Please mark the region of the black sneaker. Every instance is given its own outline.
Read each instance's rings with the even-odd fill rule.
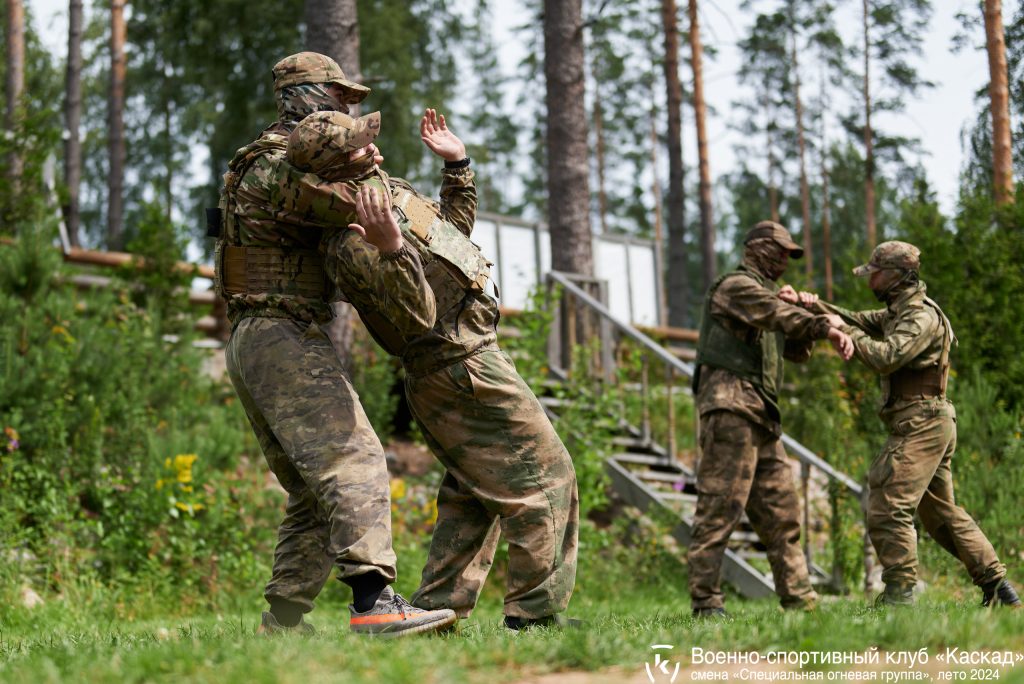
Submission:
[[[726,619],[731,616],[721,607],[704,607],[702,608],[693,608],[692,613],[693,617],[701,619]]]
[[[551,615],[538,618],[525,618],[513,616],[504,616],[504,626],[509,629],[517,632],[536,627],[552,627],[562,629],[577,629],[583,626],[583,621],[578,619],[568,618],[561,615]]]
[[[1012,585],[1005,578],[985,584],[982,588],[983,594],[982,607],[990,607],[994,605],[1000,605],[1007,606],[1014,609],[1021,609],[1023,606],[1020,598]]]
[[[261,623],[256,632],[257,635],[270,636],[292,633],[304,636],[311,636],[315,635],[316,631],[313,626],[301,619],[299,623],[293,626],[285,626],[280,624],[272,612],[263,612]]]
[[[391,587],[386,587],[381,593],[374,605],[367,612],[359,612],[350,604],[350,629],[354,632],[389,638],[442,630],[454,624],[457,619],[456,614],[451,609],[425,610],[414,607],[400,595],[395,593]]]

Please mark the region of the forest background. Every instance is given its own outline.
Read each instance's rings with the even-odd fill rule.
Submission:
[[[943,305],[959,337],[951,395],[958,407],[961,442],[955,467],[959,499],[977,517],[1019,580],[1024,538],[1018,507],[1024,467],[1024,317],[1018,294],[1024,285],[1024,202],[1013,180],[1024,172],[1024,2],[1002,5],[1003,63],[997,57],[991,2],[962,2],[956,15],[955,47],[996,66],[968,85],[939,72],[921,50],[935,12],[949,19],[949,4],[916,0],[746,0],[737,7],[735,88],[727,99],[705,102],[703,69],[715,65],[714,45],[693,23],[720,9],[706,1],[523,1],[522,26],[495,28],[505,11],[485,0],[450,5],[440,0],[134,1],[69,2],[67,51],[39,37],[49,20],[31,3],[7,0],[4,27],[5,134],[0,142],[0,371],[0,598],[15,610],[0,617],[0,627],[20,634],[37,624],[29,606],[37,600],[62,606],[81,598],[83,625],[90,609],[121,619],[256,610],[282,503],[229,386],[203,372],[206,352],[195,347],[186,293],[194,274],[175,270],[176,261],[208,251],[199,216],[216,201],[218,180],[232,154],[275,117],[269,67],[282,56],[309,47],[334,54],[349,74],[375,89],[363,109],[383,111],[386,166],[426,187],[437,187],[437,171],[413,133],[423,106],[452,111],[452,124],[469,145],[484,210],[548,222],[555,269],[591,273],[590,233],[608,231],[656,238],[664,247],[669,324],[694,328],[706,284],[737,259],[736,238],[757,219],[777,217],[808,247],[808,258],[792,266],[787,281],[856,308],[878,305],[850,272],[881,239],[906,239],[920,246],[929,293]],[[595,513],[608,507],[600,461],[607,453],[599,406],[575,412],[558,426],[576,461],[589,517],[582,533],[590,560],[581,569],[580,600],[643,576],[683,600],[686,574],[663,531],[622,510],[610,525]],[[870,375],[823,352],[788,375],[787,430],[859,481],[884,435],[874,414],[878,392]],[[938,83],[973,114],[959,124],[960,168],[930,165],[905,111]],[[382,438],[407,432],[393,391],[398,370],[364,339],[353,347],[353,378]],[[112,290],[81,292],[66,285],[74,271],[53,247],[61,220],[73,245],[135,252],[146,264],[124,268]],[[430,531],[436,471],[393,483],[397,544],[412,560],[421,556]],[[921,542],[929,579],[959,601],[968,595],[960,569],[930,542]],[[518,344],[525,374],[539,385],[543,363],[529,335]],[[847,543],[849,583],[857,587],[861,548]],[[542,333],[546,318],[541,312],[523,315],[519,326]],[[521,46],[511,67],[500,58],[511,35]],[[34,656],[33,648],[2,644],[3,657]]]

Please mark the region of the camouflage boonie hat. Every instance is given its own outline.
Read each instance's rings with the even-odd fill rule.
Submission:
[[[333,167],[338,164],[347,162],[349,153],[367,145],[375,139],[380,131],[380,112],[374,112],[358,118],[354,118],[341,112],[331,111],[321,111],[309,115],[300,122],[289,136],[286,155],[289,162],[300,169],[316,172],[321,169]]]
[[[310,83],[320,84],[333,83],[341,86],[345,89],[344,104],[358,104],[370,93],[370,88],[347,79],[341,67],[330,57],[314,52],[307,51],[291,55],[279,61],[272,69],[275,92],[289,86]]]
[[[887,241],[876,246],[872,253],[868,263],[857,267],[853,269],[853,274],[857,276],[864,276],[880,270],[892,269],[917,271],[920,267],[920,250],[915,245],[899,241]]]
[[[791,257],[797,259],[802,258],[804,251],[802,247],[795,243],[787,230],[780,223],[765,220],[757,223],[753,228],[749,230],[744,239],[744,244],[748,244],[755,239],[767,238],[771,239],[789,251]]]

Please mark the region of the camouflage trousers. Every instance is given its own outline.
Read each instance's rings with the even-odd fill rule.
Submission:
[[[396,557],[392,548],[389,480],[383,449],[366,416],[329,339],[316,323],[307,324],[289,319],[250,317],[238,323],[226,347],[228,372],[268,464],[289,496],[285,516],[280,525],[271,579],[264,592],[268,601],[283,600],[296,604],[307,613],[336,565],[340,580],[375,571],[391,582],[396,578]]]
[[[940,398],[913,405],[890,422],[890,434],[885,445],[870,467],[867,519],[868,533],[883,568],[882,578],[885,583],[912,584],[916,582],[918,565],[917,540],[914,517],[916,511],[929,535],[947,551],[963,563],[975,584],[980,585],[1005,577],[1006,570],[989,541],[966,511],[955,503],[951,465],[956,443],[956,426],[955,411],[950,403]]]
[[[720,608],[724,605],[721,584],[722,563],[730,535],[741,520],[744,510],[767,551],[777,593],[784,607],[797,607],[817,599],[811,585],[805,558],[800,545],[799,501],[794,487],[792,471],[778,437],[766,429],[732,412],[718,410],[701,415],[701,441],[702,455],[697,474],[698,499],[688,556],[690,593],[693,608]]]
[[[438,516],[420,586],[412,598],[413,604],[424,609],[451,608],[463,618],[474,608],[497,546],[498,528],[509,544],[509,562],[504,614],[531,619],[565,611],[574,587],[577,561],[579,504],[575,473],[571,459],[532,391],[519,376],[510,357],[497,349],[473,354],[445,368],[422,377],[407,377],[405,396],[431,450],[446,469],[437,498]]]

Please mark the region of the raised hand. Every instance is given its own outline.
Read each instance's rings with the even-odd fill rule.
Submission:
[[[434,109],[426,109],[420,123],[421,139],[430,150],[447,161],[460,161],[466,157],[466,149],[462,141],[453,133],[447,127],[444,115],[438,115]]]
[[[401,230],[392,212],[389,193],[378,193],[377,189],[366,184],[360,187],[355,200],[358,223],[349,223],[348,228],[360,234],[362,238],[383,253],[394,252],[402,247]]]

